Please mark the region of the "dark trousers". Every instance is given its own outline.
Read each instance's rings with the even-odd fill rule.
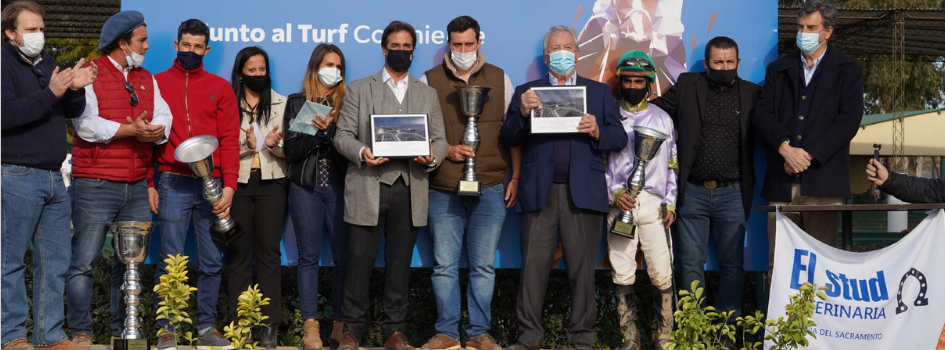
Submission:
[[[263,296],[270,298],[270,304],[261,307],[262,314],[269,317],[265,323],[276,324],[281,322],[282,299],[281,290],[281,259],[280,242],[285,219],[287,193],[286,188],[286,179],[261,180],[261,171],[252,171],[247,184],[239,184],[232,203],[231,214],[242,227],[245,233],[229,245],[227,259],[229,306],[232,319],[236,319],[238,298],[252,283],[252,262],[255,261],[259,289]]]
[[[348,243],[348,225],[343,220],[344,202],[343,189],[330,186],[305,187],[289,181],[289,210],[294,228],[298,250],[298,283],[302,320],[318,319],[318,305],[319,293],[318,286],[323,237],[323,234],[328,235],[329,239],[331,256],[335,269],[332,285],[332,320],[341,321],[344,296],[344,287],[347,265]]]
[[[571,198],[569,184],[553,184],[547,205],[538,211],[523,213],[521,217],[521,232],[522,266],[517,301],[516,312],[520,325],[518,342],[531,349],[541,348],[544,336],[542,313],[548,282],[560,233],[566,267],[570,283],[572,305],[569,328],[567,337],[570,344],[592,346],[595,338],[594,326],[597,318],[594,277],[596,258],[606,214],[577,208]]]
[[[382,327],[385,339],[390,337],[395,331],[402,330],[407,310],[409,273],[414,248],[419,228],[412,226],[410,191],[400,178],[392,186],[380,184],[379,195],[379,214],[377,226],[349,225],[348,268],[346,280],[343,313],[345,328],[356,335],[359,340],[363,338],[365,327],[365,316],[369,301],[370,279],[381,241],[381,234],[385,234],[385,272]]]

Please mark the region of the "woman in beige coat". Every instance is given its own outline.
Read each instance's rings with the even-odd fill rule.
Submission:
[[[287,98],[271,90],[271,79],[267,52],[255,46],[242,49],[236,56],[231,81],[240,105],[240,165],[237,189],[233,201],[231,214],[243,227],[245,234],[228,246],[228,285],[230,316],[236,319],[238,296],[252,284],[252,268],[251,263],[255,260],[259,288],[264,296],[270,298],[270,304],[260,308],[270,326],[263,329],[258,345],[271,349],[276,347],[278,325],[281,321],[281,258],[280,243],[285,217],[287,190],[281,126]]]

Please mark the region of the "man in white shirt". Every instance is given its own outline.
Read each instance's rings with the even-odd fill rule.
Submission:
[[[85,88],[86,106],[80,117],[73,119],[75,131],[72,155],[73,184],[70,188],[75,232],[72,243],[72,257],[66,284],[68,323],[75,345],[90,346],[92,319],[90,313],[93,280],[92,267],[100,256],[110,221],[150,221],[147,179],[153,168],[152,153],[155,145],[167,142],[172,119],[168,106],[161,97],[157,84],[149,72],[140,66],[148,49],[146,24],[143,15],[136,11],[123,11],[109,18],[103,27],[98,48],[103,56],[93,61],[99,66],[98,80]],[[125,266],[116,259],[112,272],[111,296],[112,336],[121,336],[125,307],[120,289]]]

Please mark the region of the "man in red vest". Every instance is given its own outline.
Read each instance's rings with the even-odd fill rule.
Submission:
[[[74,131],[72,158],[73,183],[71,187],[73,220],[75,231],[72,242],[72,257],[67,279],[67,319],[73,343],[80,346],[91,347],[92,321],[90,313],[93,279],[92,267],[101,254],[110,221],[150,221],[147,177],[153,166],[152,155],[155,145],[167,142],[172,120],[170,110],[160,94],[157,83],[149,72],[141,67],[145,52],[149,49],[147,32],[143,15],[136,11],[123,11],[109,18],[103,26],[99,43],[100,58],[93,61],[99,68],[98,80],[85,88],[86,106],[80,117],[73,119]],[[113,336],[121,336],[125,307],[120,289],[125,266],[116,259],[112,270],[111,287],[111,332]]]

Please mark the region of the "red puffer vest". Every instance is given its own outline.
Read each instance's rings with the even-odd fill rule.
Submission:
[[[108,143],[90,143],[80,138],[74,130],[73,135],[72,166],[72,177],[92,178],[126,182],[134,182],[145,178],[153,166],[152,155],[155,144],[138,141],[135,137],[114,139]],[[151,74],[143,68],[131,69],[126,80],[133,84],[139,100],[138,106],[132,107],[130,103],[131,93],[124,88],[125,78],[106,55],[94,60],[98,68],[98,77],[93,86],[96,94],[99,112],[99,116],[105,119],[127,125],[126,118],[130,116],[133,120],[147,110],[146,120],[151,121],[154,108],[154,82]]]

